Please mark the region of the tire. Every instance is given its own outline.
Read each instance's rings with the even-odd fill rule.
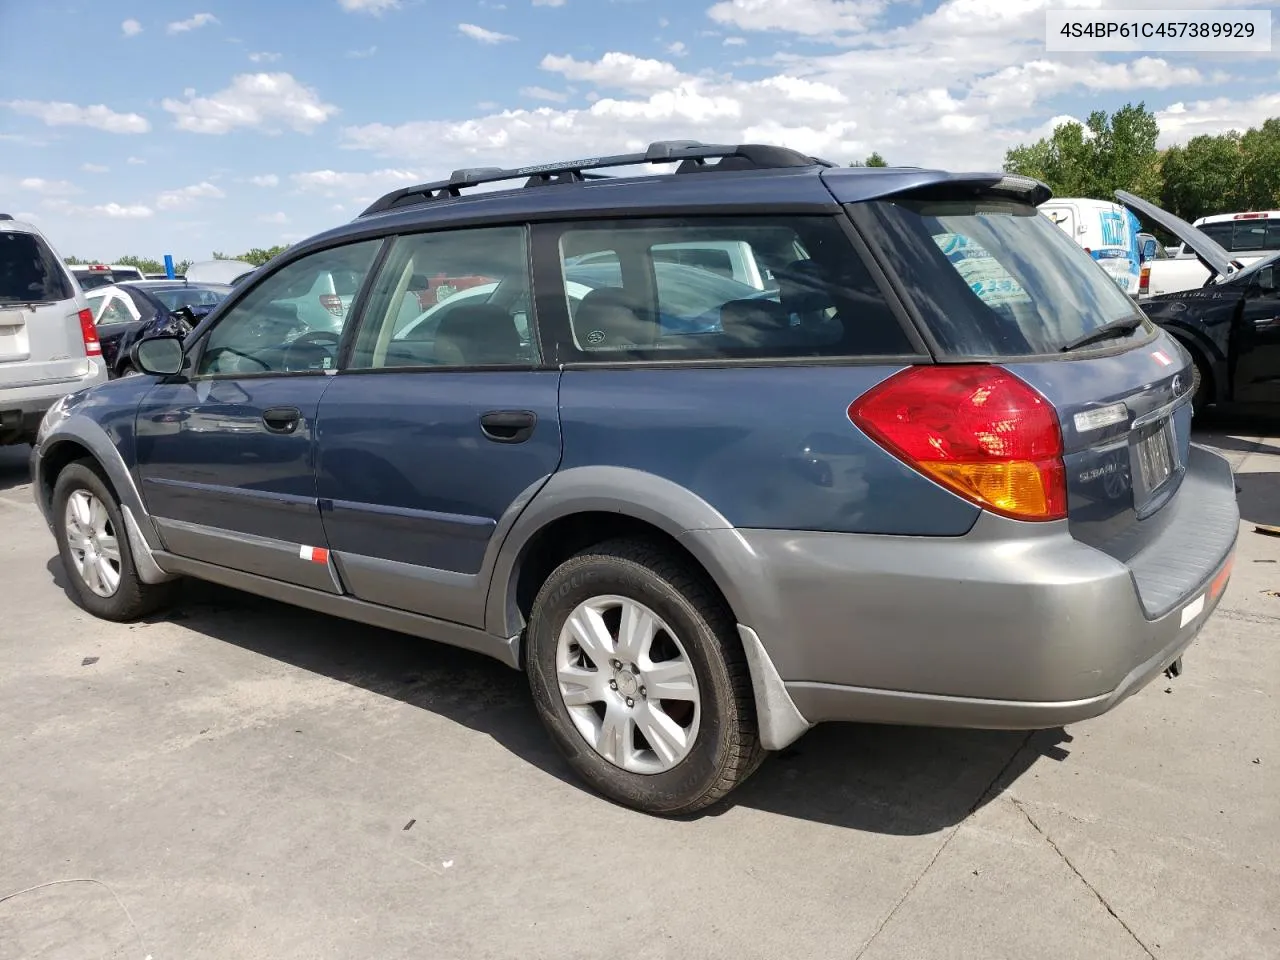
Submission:
[[[646,813],[671,816],[693,813],[720,800],[754,771],[765,755],[758,740],[751,678],[731,612],[700,575],[658,545],[634,538],[598,544],[567,560],[547,578],[534,602],[527,633],[527,671],[537,709],[558,749],[588,785],[610,799]],[[655,629],[632,631],[642,640],[630,645],[618,642],[623,618],[631,625],[652,624]],[[649,697],[649,685],[674,695],[668,698]],[[584,626],[594,623],[608,632],[586,633]]]
[[[68,465],[58,475],[53,493],[51,516],[62,562],[73,596],[81,607],[99,618],[122,622],[134,620],[154,612],[168,603],[173,594],[174,583],[145,584],[138,577],[120,508],[110,488],[90,461],[81,460]],[[73,500],[78,521],[73,523],[67,511]],[[103,562],[93,562],[93,556],[100,556]],[[115,570],[114,584],[109,570]]]
[[[1204,362],[1196,349],[1186,347],[1193,361],[1192,380],[1192,401],[1193,417],[1199,418],[1204,416],[1207,408],[1211,401],[1212,385],[1211,375],[1206,372]]]

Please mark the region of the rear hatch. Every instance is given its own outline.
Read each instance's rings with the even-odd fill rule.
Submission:
[[[1162,535],[1176,514],[1182,530],[1185,511],[1173,510],[1191,458],[1190,438],[1192,365],[1184,350],[1150,322],[1089,255],[1035,209],[1033,192],[1019,198],[1016,184],[950,184],[849,207],[915,312],[934,356],[942,363],[999,364],[1049,401],[1057,417],[1067,492],[1065,510],[1071,535],[1129,564]],[[987,441],[994,449],[1021,428],[1016,418],[999,424]]]
[[[83,377],[89,370],[79,316],[75,285],[50,248],[39,235],[0,225],[0,389],[53,384]]]

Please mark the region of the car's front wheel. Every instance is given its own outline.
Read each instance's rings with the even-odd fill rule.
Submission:
[[[755,769],[763,755],[758,742],[750,677],[732,615],[703,578],[661,547],[637,540],[619,540],[592,547],[562,564],[546,581],[534,602],[528,633],[527,665],[531,687],[540,715],[558,747],[579,774],[605,796],[645,812],[672,816],[694,812],[721,799]]]
[[[90,463],[80,460],[64,468],[58,475],[53,495],[52,510],[61,559],[70,582],[71,591],[81,606],[98,617],[116,621],[133,620],[153,612],[165,604],[171,596],[172,583],[151,584],[143,583],[138,576],[120,508],[110,488]]]

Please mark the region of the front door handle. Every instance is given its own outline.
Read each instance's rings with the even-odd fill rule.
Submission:
[[[263,411],[261,418],[269,432],[287,434],[293,432],[297,427],[301,419],[301,412],[297,407],[284,406],[269,408]]]
[[[536,414],[530,411],[509,411],[491,411],[483,414],[480,419],[481,429],[485,436],[492,441],[502,443],[522,443],[531,437],[537,422]]]

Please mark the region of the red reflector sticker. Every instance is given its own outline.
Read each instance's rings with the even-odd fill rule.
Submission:
[[[1152,354],[1154,359],[1163,366],[1167,366],[1172,364],[1173,360],[1167,356],[1164,352],[1156,350]]]
[[[329,551],[325,548],[302,545],[299,554],[301,559],[320,564],[327,564],[329,559]]]

